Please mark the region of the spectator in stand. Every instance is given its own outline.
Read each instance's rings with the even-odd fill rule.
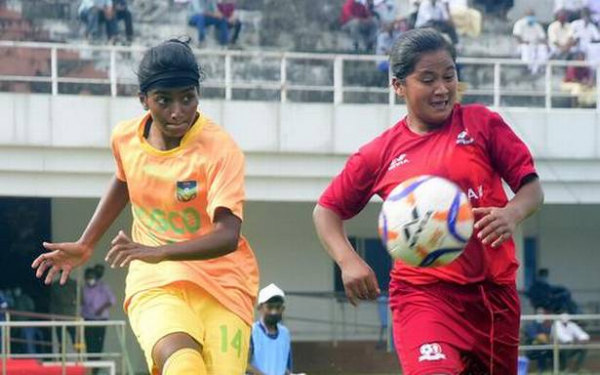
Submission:
[[[398,7],[395,0],[374,0],[373,5],[373,12],[377,18],[380,26],[380,32],[383,27],[389,25],[395,21],[398,15]]]
[[[378,25],[376,17],[372,10],[373,0],[346,0],[342,8],[340,19],[342,30],[348,33],[352,41],[355,52],[359,52],[361,43],[364,45],[364,51],[368,53],[373,52],[377,36]]]
[[[458,44],[458,37],[450,15],[448,3],[438,0],[424,0],[420,3],[415,26],[416,28],[429,27],[433,28],[446,35],[449,37],[453,44]]]
[[[569,314],[563,314],[560,320],[555,322],[553,332],[560,344],[578,344],[590,342],[590,335],[586,332],[577,324],[569,319]],[[577,373],[581,368],[585,359],[587,352],[585,349],[565,349],[561,348],[560,353],[560,370],[563,372],[570,367],[569,372],[573,372]]]
[[[548,56],[546,41],[546,35],[544,29],[535,17],[535,13],[531,8],[525,12],[525,16],[517,21],[514,25],[513,30],[513,35],[518,42],[522,60],[527,63],[530,71],[534,75],[538,73],[541,65],[547,60]]]
[[[236,0],[219,0],[217,4],[217,8],[227,22],[228,28],[233,31],[228,41],[231,46],[236,45],[242,25],[235,12],[236,8]]]
[[[38,331],[35,327],[21,327],[17,329],[17,335],[21,340],[22,345],[20,345],[21,349],[20,352],[31,354],[33,354],[37,352],[34,342]],[[14,299],[14,306],[12,307],[15,311],[22,312],[35,312],[35,307],[33,299],[28,295],[23,293],[21,287],[16,286],[13,291]],[[18,314],[14,316],[14,321],[25,321],[30,320],[32,318]]]
[[[554,0],[554,13],[556,14],[558,11],[563,10],[566,12],[569,23],[580,18],[580,11],[584,8],[586,0]]]
[[[68,278],[63,286],[56,283],[51,284],[50,289],[50,299],[49,310],[50,314],[59,315],[66,317],[71,317],[72,320],[76,319],[77,301],[77,282],[71,278]],[[66,330],[71,339],[72,344],[76,347],[76,327],[72,326],[68,326]],[[63,336],[61,327],[55,327],[55,331],[57,336],[59,345],[62,345]]]
[[[503,20],[506,20],[508,11],[514,6],[514,0],[474,0],[475,3],[479,5],[484,9],[486,14],[494,15]]]
[[[561,90],[570,94],[573,99],[572,107],[595,107],[596,102],[595,79],[592,69],[588,66],[568,66],[566,72],[563,82],[561,84]],[[578,312],[576,306],[572,300],[570,292],[566,288],[554,286],[551,290],[553,292],[552,297],[556,302],[555,310],[566,310],[572,313]],[[572,60],[583,62],[587,59],[583,52],[578,51],[574,53]],[[573,309],[572,305],[575,305],[575,309]]]
[[[376,54],[389,56],[393,46],[402,33],[408,30],[408,25],[406,19],[400,19],[384,26],[378,35],[376,49]],[[389,82],[389,59],[379,62],[377,65],[378,70],[381,74],[381,85],[386,86]]]
[[[534,321],[532,321],[525,326],[525,343],[528,345],[548,345],[552,344],[552,338],[551,340],[553,320],[543,318],[542,315],[546,315],[550,313],[542,308],[536,309],[536,314],[540,316]],[[551,368],[553,357],[552,349],[546,350],[536,350],[528,352],[528,357],[537,362],[537,368],[538,372],[543,372]]]
[[[577,44],[576,46],[577,50],[584,53],[589,58],[591,53],[590,48],[592,43],[600,41],[600,33],[596,25],[592,21],[590,12],[588,8],[583,8],[581,11],[581,18],[572,22],[572,26],[575,40]]]
[[[449,6],[450,15],[457,33],[462,36],[463,35],[474,38],[480,35],[482,26],[482,17],[481,12],[468,6],[468,0],[446,0]]]
[[[570,59],[572,52],[572,50],[576,43],[575,41],[573,27],[567,20],[567,13],[563,10],[559,10],[556,14],[556,20],[548,26],[548,38],[550,50],[550,58],[557,59]]]
[[[89,40],[99,40],[101,36],[101,24],[104,24],[106,30],[107,38],[110,42],[114,41],[115,31],[115,24],[113,4],[112,0],[82,0],[78,9],[78,14],[79,18],[85,25],[85,37]]]
[[[117,28],[118,22],[122,20],[125,26],[125,32],[127,43],[130,44],[133,40],[133,31],[132,14],[129,10],[127,0],[113,0],[114,5],[115,29],[115,33]]]
[[[591,18],[598,27],[600,24],[600,0],[587,0],[586,3],[585,7],[589,9],[591,14]]]
[[[220,46],[227,46],[229,39],[229,25],[227,20],[219,10],[217,4],[217,0],[190,0],[189,5],[190,16],[189,19],[188,24],[197,28],[198,32],[198,42],[201,46],[204,44],[208,27],[214,26],[217,32],[217,39]]]
[[[84,274],[85,280],[85,284],[82,291],[82,317],[88,321],[105,321],[109,319],[109,309],[116,303],[116,299],[113,293],[106,283],[99,280],[96,268],[87,268]],[[106,330],[106,326],[91,326],[85,328],[85,342],[88,353],[98,353],[102,352]]]
[[[579,312],[577,304],[572,300],[570,291],[565,287],[549,283],[549,269],[543,268],[538,270],[536,278],[527,291],[527,295],[534,309],[543,308],[547,311],[553,313],[557,313],[564,311],[574,314]]]

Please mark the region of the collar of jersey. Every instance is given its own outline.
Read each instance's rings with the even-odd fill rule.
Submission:
[[[204,116],[199,112],[196,120],[187,132],[182,138],[179,146],[169,150],[158,150],[151,145],[144,136],[144,127],[150,116],[150,112],[148,112],[142,119],[138,126],[137,132],[139,140],[143,149],[147,152],[154,155],[164,157],[172,156],[178,153],[185,148],[194,135],[200,132],[206,122]]]

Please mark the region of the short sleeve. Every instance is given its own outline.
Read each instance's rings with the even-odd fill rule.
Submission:
[[[244,157],[242,152],[237,148],[228,150],[218,155],[216,160],[207,168],[207,212],[213,221],[216,208],[221,207],[229,209],[234,215],[243,220],[243,202],[245,197],[244,178]]]
[[[372,189],[375,183],[375,179],[376,173],[370,169],[366,156],[359,151],[350,157],[341,173],[335,177],[319,199],[319,205],[332,210],[338,214],[343,220],[347,220],[358,214],[365,206],[373,195]]]
[[[533,175],[537,175],[534,164],[533,158],[528,148],[524,143],[505,122],[497,113],[492,113],[489,123],[489,133],[487,137],[492,163],[501,176],[508,184],[511,188],[513,192],[517,191],[523,183],[525,178]]]
[[[124,171],[118,143],[118,138],[114,133],[111,137],[111,148],[115,161],[116,167],[116,171],[115,173],[117,178],[122,181],[126,181],[126,177]]]

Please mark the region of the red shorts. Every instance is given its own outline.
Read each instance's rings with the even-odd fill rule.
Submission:
[[[390,304],[393,316],[394,342],[404,375],[447,374],[492,375],[517,375],[517,368],[520,318],[520,304],[515,285],[500,285],[489,283],[483,283],[471,285],[461,285],[442,282],[426,285],[414,285],[404,282],[394,282],[390,283]]]

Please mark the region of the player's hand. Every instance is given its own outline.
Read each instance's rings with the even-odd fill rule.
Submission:
[[[354,306],[358,305],[359,300],[372,300],[376,299],[380,292],[377,280],[375,274],[369,265],[356,255],[351,261],[346,264],[341,266],[342,275],[342,279],[347,296],[351,304]]]
[[[104,260],[110,264],[111,268],[127,266],[132,260],[138,260],[150,263],[157,263],[165,259],[165,255],[161,247],[155,247],[147,246],[133,242],[122,230],[117,235],[111,242],[111,247]]]
[[[51,283],[56,275],[61,271],[60,282],[60,286],[65,284],[72,269],[85,263],[91,256],[93,251],[93,247],[79,242],[55,243],[44,242],[43,247],[48,251],[36,258],[31,265],[36,271],[36,277],[41,278],[46,274],[44,282],[47,285]]]
[[[492,207],[484,207],[480,208],[473,208],[474,215],[479,218],[475,223],[474,228],[479,231],[477,237],[485,245],[491,245],[491,247],[495,248],[510,238],[514,232],[517,224],[516,220],[508,208]]]

